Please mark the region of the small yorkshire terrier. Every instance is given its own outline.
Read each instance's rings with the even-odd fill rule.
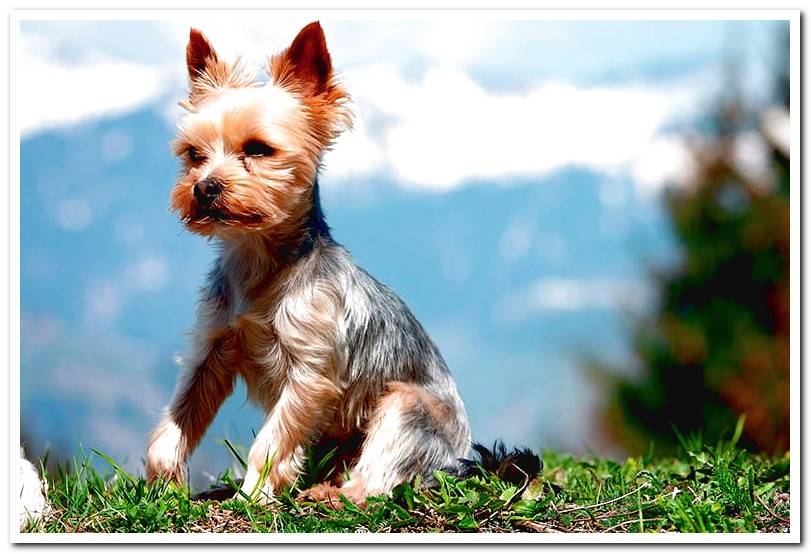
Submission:
[[[225,63],[200,31],[192,28],[186,52],[190,89],[173,152],[183,161],[181,175],[171,194],[171,207],[191,232],[216,240],[221,249],[201,293],[192,349],[168,409],[150,438],[146,460],[148,477],[183,481],[185,460],[198,443],[239,376],[246,382],[249,397],[266,411],[266,418],[251,448],[241,491],[267,503],[280,488],[293,484],[301,472],[308,448],[334,444],[342,448],[334,463],[347,465],[348,479],[316,487],[312,495],[334,498],[338,492],[357,503],[420,475],[430,483],[433,470],[461,468],[471,446],[468,418],[454,381],[438,349],[403,301],[354,263],[349,253],[333,239],[319,203],[318,172],[323,153],[352,122],[347,93],[336,78],[321,26],[315,21],[302,29],[287,49],[269,59],[267,84],[258,84],[240,62]],[[339,480],[344,473],[342,466],[333,473]]]

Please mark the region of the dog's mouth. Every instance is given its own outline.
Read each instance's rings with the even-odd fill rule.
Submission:
[[[210,223],[223,222],[229,219],[225,210],[216,203],[206,204],[198,202],[194,206],[188,221],[198,223]]]
[[[216,207],[210,207],[205,209],[204,209],[200,215],[204,218],[211,221],[216,222],[221,222],[227,220],[227,216],[224,211]]]
[[[209,205],[198,203],[194,206],[189,217],[185,221],[186,225],[193,228],[244,227],[247,229],[256,228],[263,225],[264,221],[264,217],[258,213],[244,214],[235,214],[230,212],[222,206],[215,202]]]

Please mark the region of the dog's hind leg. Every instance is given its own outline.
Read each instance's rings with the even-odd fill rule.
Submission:
[[[357,463],[350,472],[350,479],[342,485],[340,492],[353,501],[362,503],[367,496],[389,492],[398,484],[420,475],[429,483],[433,481],[433,470],[457,468],[460,458],[466,455],[469,444],[469,434],[465,415],[457,413],[455,403],[439,398],[420,385],[395,382],[388,385],[386,392],[380,400],[366,428],[366,437]]]

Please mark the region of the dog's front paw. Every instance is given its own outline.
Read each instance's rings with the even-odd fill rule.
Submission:
[[[256,502],[261,505],[269,505],[274,501],[275,497],[273,487],[267,479],[262,483],[258,482],[261,476],[259,472],[249,469],[246,474],[239,491],[235,494],[234,498],[244,500],[249,499]]]
[[[182,450],[182,434],[180,428],[172,421],[166,420],[154,431],[148,446],[146,458],[146,466],[147,478],[151,482],[159,477],[180,484],[184,482],[184,458]]]

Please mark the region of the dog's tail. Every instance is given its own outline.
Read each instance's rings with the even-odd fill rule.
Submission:
[[[473,443],[472,448],[475,454],[474,459],[459,459],[460,466],[457,472],[458,477],[484,476],[489,473],[494,474],[503,481],[508,482],[517,486],[521,486],[538,476],[543,466],[541,458],[529,449],[521,447],[508,451],[502,440],[496,440],[491,449],[479,443]]]

